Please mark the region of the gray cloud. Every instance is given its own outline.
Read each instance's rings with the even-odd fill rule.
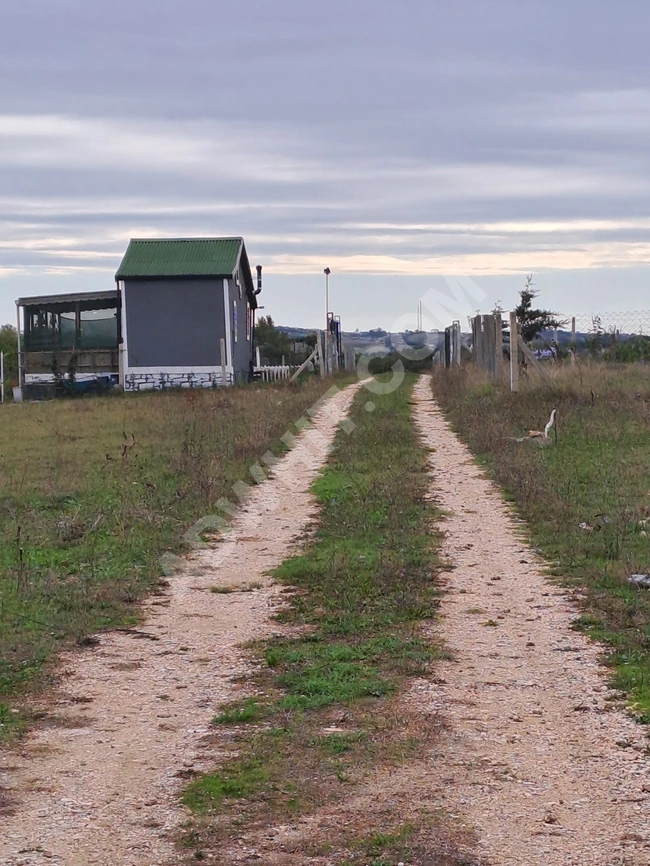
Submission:
[[[0,62],[0,318],[9,318],[15,295],[61,289],[67,273],[71,285],[106,286],[131,235],[244,234],[254,259],[266,263],[270,278],[269,310],[284,320],[296,310],[292,274],[320,274],[324,262],[344,274],[391,274],[395,292],[382,298],[384,325],[414,302],[422,286],[415,276],[454,273],[515,275],[532,269],[554,275],[575,308],[591,304],[579,274],[588,268],[633,268],[637,288],[650,260],[650,88],[646,39],[650,8],[630,1],[615,5],[607,0],[528,1],[431,0],[335,0],[321,5],[288,0],[188,0],[184,2],[26,0],[3,11]],[[371,300],[368,278],[347,276],[340,310],[352,317]],[[514,282],[503,276],[504,295],[514,294]]]

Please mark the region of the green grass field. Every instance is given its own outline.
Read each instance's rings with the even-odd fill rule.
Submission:
[[[270,448],[280,455],[283,449],[279,439],[332,383],[313,377],[300,385],[281,384],[214,391],[190,391],[128,395],[3,406],[0,410],[0,738],[20,724],[20,716],[10,711],[5,702],[32,682],[56,649],[70,642],[83,642],[89,634],[108,626],[133,622],[137,614],[133,604],[162,577],[158,557],[164,551],[182,551],[182,533],[197,519],[213,510],[219,497],[232,495],[231,486],[241,479],[253,483],[247,468]]]
[[[535,381],[533,373],[517,395],[488,381],[468,367],[457,373],[439,371],[433,388],[454,427],[505,490],[527,522],[533,544],[554,564],[558,578],[584,590],[579,598],[584,612],[580,624],[591,635],[606,642],[612,651],[608,661],[613,670],[613,685],[629,693],[640,717],[650,723],[650,591],[634,587],[626,580],[631,573],[646,573],[650,568],[650,367],[594,364],[562,369],[556,374],[558,389],[555,394]],[[508,438],[522,436],[530,429],[543,429],[553,406],[558,408],[557,442],[541,449],[530,442],[517,443]]]

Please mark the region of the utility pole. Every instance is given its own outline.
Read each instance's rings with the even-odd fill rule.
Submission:
[[[328,266],[324,269],[325,279],[325,297],[326,313],[324,337],[324,363],[326,372],[329,373],[330,354],[329,345],[329,276],[331,272]]]

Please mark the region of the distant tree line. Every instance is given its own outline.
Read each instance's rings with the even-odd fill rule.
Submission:
[[[0,352],[4,352],[4,363],[5,383],[7,386],[17,381],[18,377],[17,338],[16,328],[8,323],[0,327]]]
[[[273,318],[269,315],[260,317],[255,324],[255,347],[260,349],[260,359],[263,365],[281,365],[283,357],[287,364],[302,363],[306,355],[311,354],[316,345],[317,338],[315,333],[309,333],[304,337],[305,350],[298,353],[294,351],[294,343],[285,332],[281,331],[275,324]]]

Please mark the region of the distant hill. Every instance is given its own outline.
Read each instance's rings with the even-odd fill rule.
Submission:
[[[343,341],[353,346],[356,351],[364,353],[372,353],[388,349],[404,352],[409,349],[417,350],[428,346],[432,353],[444,344],[444,332],[433,331],[429,332],[408,330],[402,333],[391,333],[379,328],[363,331],[343,332]],[[289,326],[276,325],[277,329],[286,335],[292,341],[299,341],[304,340],[305,336],[315,330]]]
[[[385,353],[386,349],[396,350],[408,357],[408,350],[428,347],[432,355],[444,349],[445,331],[415,332],[408,330],[402,333],[391,333],[379,328],[365,331],[343,332],[343,343],[351,344],[358,353],[368,354]],[[604,331],[597,342],[601,349],[611,347],[614,343],[623,344],[637,335],[628,333],[618,333],[614,336]],[[278,326],[278,330],[287,335],[291,341],[303,341],[306,335],[316,330],[290,326]],[[575,338],[576,348],[580,353],[587,351],[594,343],[595,334],[586,332],[576,332]],[[545,330],[531,344],[533,348],[552,347],[555,343],[556,332],[552,330]],[[572,337],[570,330],[559,329],[557,333],[557,344],[562,351],[570,348]],[[472,333],[464,330],[461,334],[462,345],[470,349],[472,344]],[[509,345],[509,330],[504,329],[504,347]]]
[[[372,329],[367,331],[343,332],[343,340],[348,343],[352,343],[355,348],[366,348],[376,346],[382,346],[386,345],[386,339],[390,338],[390,334],[382,329]],[[307,329],[298,327],[277,325],[277,329],[281,332],[287,335],[290,340],[295,341],[304,340],[307,334],[313,333],[315,329]]]
[[[563,347],[570,346],[572,338],[571,331],[560,329],[557,333],[557,341],[559,346]],[[596,335],[593,333],[576,331],[575,338],[576,346],[581,346],[586,345],[589,340],[593,340]],[[624,343],[638,335],[638,334],[617,332],[615,335],[615,342],[620,343]],[[545,342],[553,343],[555,339],[555,332],[551,330],[546,330],[541,333],[539,339]],[[609,343],[613,342],[613,335],[604,330],[600,335],[604,343]]]
[[[367,331],[343,332],[345,337],[353,338],[372,339],[384,339],[389,333],[381,329],[372,329]],[[307,329],[298,327],[277,325],[278,330],[286,334],[291,339],[299,340],[304,338],[307,334],[314,332],[315,328]]]

